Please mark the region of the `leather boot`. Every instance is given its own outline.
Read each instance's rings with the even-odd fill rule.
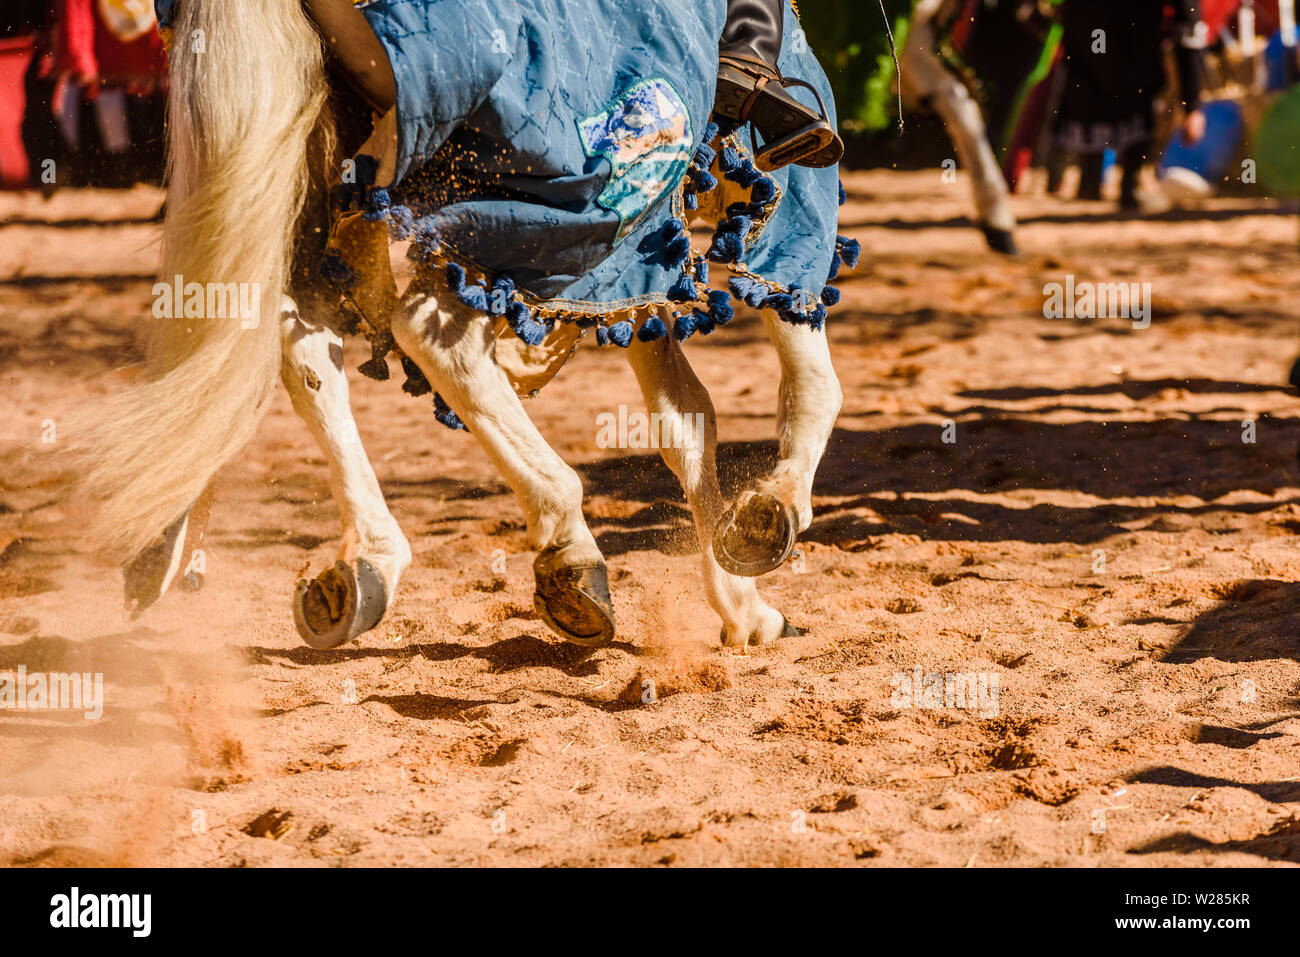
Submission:
[[[727,21],[720,41],[718,86],[714,114],[740,124],[748,123],[763,137],[763,146],[755,151],[755,164],[765,172],[791,164],[825,168],[839,161],[843,154],[843,142],[829,123],[825,106],[816,90],[804,80],[782,77],[777,65],[782,46],[785,0],[729,0]],[[820,112],[803,105],[787,92],[786,86],[800,85],[814,92]]]

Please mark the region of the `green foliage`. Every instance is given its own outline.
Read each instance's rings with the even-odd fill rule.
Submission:
[[[830,78],[838,107],[841,126],[847,130],[881,130],[891,125],[895,118],[895,67],[885,26],[886,14],[893,29],[896,46],[901,47],[906,38],[907,21],[912,7],[912,0],[884,0],[884,15],[879,0],[800,0],[799,5],[802,25],[812,50],[818,57]]]

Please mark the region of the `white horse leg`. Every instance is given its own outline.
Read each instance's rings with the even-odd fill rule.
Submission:
[[[343,367],[343,340],[339,332],[322,322],[303,317],[287,298],[281,317],[282,351],[281,377],[296,410],[316,438],[329,464],[332,493],[341,515],[343,536],[336,564],[310,582],[300,582],[295,598],[295,617],[300,634],[309,645],[319,648],[336,647],[377,625],[395,595],[400,576],[412,560],[408,542],[387,507],[377,479],[364,450],[349,404],[348,386]]]
[[[929,101],[943,121],[956,149],[962,166],[970,171],[974,186],[975,201],[982,228],[990,245],[996,252],[1015,253],[1013,234],[1016,224],[1006,184],[987,138],[985,124],[979,107],[965,86],[950,74],[934,51],[935,41],[932,19],[944,0],[922,0],[915,7],[902,59],[905,93],[911,101]]]
[[[825,332],[783,321],[771,310],[763,310],[763,322],[778,355],[781,369],[778,412],[779,461],[771,474],[741,495],[723,517],[713,539],[713,552],[724,568],[739,575],[756,576],[778,567],[793,550],[796,534],[808,528],[812,520],[811,492],[814,476],[842,404],[842,391],[832,365]]]
[[[693,513],[702,549],[702,567],[708,600],[723,622],[723,640],[726,645],[764,644],[794,632],[780,612],[766,604],[758,595],[754,580],[729,574],[718,565],[710,545],[723,508],[715,467],[716,415],[708,393],[691,368],[678,343],[669,337],[646,343],[634,339],[627,356],[637,378],[653,422],[661,423],[657,436],[664,461],[680,480]]]
[[[179,582],[182,587],[196,592],[203,584],[203,563],[196,561],[196,553],[201,550],[212,500],[212,493],[210,485],[180,518],[171,524],[156,541],[123,566],[125,608],[132,619],[137,618],[162,597],[173,584]]]
[[[393,320],[392,331],[401,350],[419,366],[430,383],[482,445],[525,511],[530,544],[539,551],[534,567],[536,586],[534,605],[540,617],[560,635],[577,644],[594,647],[611,641],[615,626],[604,560],[582,514],[583,487],[579,476],[545,443],[493,355],[494,320],[460,304],[439,277],[408,293]]]

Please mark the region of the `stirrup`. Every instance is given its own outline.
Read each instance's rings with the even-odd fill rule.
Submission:
[[[791,164],[814,168],[824,168],[839,162],[844,152],[843,142],[830,125],[824,101],[815,87],[805,80],[781,77],[779,81],[783,87],[800,86],[810,90],[817,102],[821,117],[798,130],[764,145],[760,150],[757,144],[756,126],[751,123],[751,146],[755,164],[760,171],[769,172]]]
[[[755,162],[759,169],[768,172],[793,163],[808,166],[821,167],[833,165],[843,155],[843,144],[830,123],[824,101],[815,87],[803,80],[786,78],[766,64],[753,60],[725,55],[720,58],[718,88],[714,109],[716,115],[738,124],[749,124]],[[793,97],[786,88],[791,86],[803,86],[812,92],[817,102],[817,109],[810,108]],[[757,136],[760,132],[767,142],[761,151],[757,146]]]

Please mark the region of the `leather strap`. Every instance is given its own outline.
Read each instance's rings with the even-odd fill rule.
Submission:
[[[749,115],[758,98],[763,90],[770,81],[771,78],[764,76],[760,76],[757,81],[753,90],[746,99],[739,112],[739,120],[742,122],[748,122]]]
[[[759,77],[765,77],[769,79],[781,79],[781,74],[773,66],[760,59],[737,54],[721,54],[718,63],[732,66],[752,76]]]

